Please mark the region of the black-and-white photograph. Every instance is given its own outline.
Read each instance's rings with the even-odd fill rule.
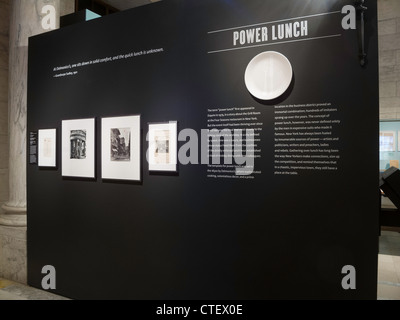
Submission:
[[[111,148],[110,153],[111,157],[110,161],[131,161],[131,150],[130,146],[131,134],[131,128],[112,128],[110,134],[110,146]]]
[[[86,119],[62,120],[62,177],[95,178],[95,118],[90,118]]]
[[[101,130],[102,134],[102,145],[101,149],[102,157],[102,179],[122,180],[141,181],[141,154],[140,139],[141,141],[140,115],[135,115],[133,116],[129,116],[102,118],[102,126]]]
[[[148,135],[149,147],[149,171],[164,171],[177,172],[177,121],[170,121],[172,122],[160,123],[149,123],[149,131]]]
[[[70,147],[71,145],[70,154],[70,159],[80,159],[78,160],[86,159],[86,130],[71,130],[70,133]]]
[[[169,153],[169,131],[165,130],[161,131],[156,131],[155,142],[155,153],[158,154],[162,154]]]

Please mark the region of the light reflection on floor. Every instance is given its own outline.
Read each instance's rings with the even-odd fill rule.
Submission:
[[[382,231],[379,242],[378,269],[378,300],[400,300],[400,234],[399,230],[392,230],[390,231]]]

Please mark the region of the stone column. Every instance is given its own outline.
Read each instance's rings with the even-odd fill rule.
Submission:
[[[9,112],[9,199],[2,207],[5,213],[0,215],[0,224],[8,226],[21,227],[26,226],[26,147],[27,83],[28,41],[29,37],[48,31],[43,28],[42,19],[49,17],[50,11],[43,11],[43,7],[50,4],[55,10],[55,27],[59,28],[60,8],[60,0],[13,0],[10,4],[11,8],[10,17],[9,52],[10,56],[9,61],[9,94],[8,98]]]
[[[0,205],[8,200],[8,164],[9,160],[8,153],[8,81],[9,40],[9,4],[10,0],[0,0]]]
[[[5,86],[1,80],[7,77],[0,77],[0,151],[0,177],[2,184],[0,184],[0,201],[5,201],[4,196],[8,196],[8,200],[0,210],[0,277],[23,283],[27,281],[26,227],[26,139],[27,81],[28,37],[50,30],[42,28],[54,25],[47,18],[42,26],[42,20],[49,17],[49,11],[42,12],[43,6],[50,5],[55,9],[55,28],[59,27],[60,10],[62,15],[72,13],[74,9],[74,0],[0,0],[0,45],[5,42],[1,33],[7,29],[3,25],[10,15],[9,40],[9,45],[5,46],[9,52],[8,64],[0,46],[0,72],[6,64],[9,72],[8,81],[8,99],[3,90]],[[9,152],[4,152],[5,144],[1,141],[6,135],[7,120],[2,111],[7,100],[8,100],[8,120]],[[7,167],[9,172],[9,188],[5,191],[3,184],[6,179]],[[2,164],[5,160],[9,162],[8,166]]]

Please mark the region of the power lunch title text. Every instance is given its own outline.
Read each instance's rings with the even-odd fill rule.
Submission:
[[[274,24],[268,27],[266,26],[233,31],[233,46],[246,45],[257,43],[262,43],[270,41],[283,40],[303,37],[307,37],[309,34],[309,25],[308,20],[299,20],[301,21]],[[349,5],[345,5],[340,12],[344,15],[341,21],[341,25],[344,30],[356,29],[356,7]]]
[[[269,29],[269,27],[260,27],[254,28],[238,31],[233,31],[233,46],[249,44],[266,42],[272,40],[272,41],[279,40],[295,38],[301,37],[308,36],[308,20],[304,20],[300,21],[276,25],[272,25]]]

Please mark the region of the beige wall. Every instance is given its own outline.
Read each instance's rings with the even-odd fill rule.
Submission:
[[[60,16],[63,16],[74,12],[75,10],[75,0],[60,0]]]
[[[9,36],[8,38],[9,30],[9,13],[10,9],[9,4],[10,0],[0,0],[0,207],[3,202],[8,201],[8,60]]]
[[[379,52],[380,86],[380,120],[387,120],[400,119],[400,0],[378,0],[378,26]]]

